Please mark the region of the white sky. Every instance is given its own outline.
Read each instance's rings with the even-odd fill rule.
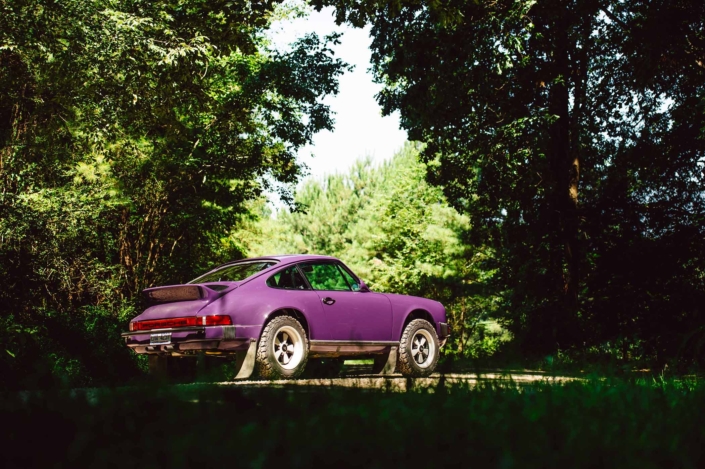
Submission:
[[[382,118],[381,110],[374,97],[382,87],[372,82],[372,75],[366,72],[370,65],[370,46],[369,28],[361,29],[335,25],[332,8],[327,8],[319,12],[312,11],[308,17],[275,23],[269,35],[275,45],[281,48],[307,33],[314,32],[321,36],[342,31],[341,44],[334,48],[336,56],[355,67],[354,71],[346,73],[340,77],[340,91],[337,96],[326,98],[325,102],[335,114],[335,127],[333,132],[323,131],[315,135],[312,144],[299,151],[299,160],[309,167],[311,177],[319,178],[325,174],[346,171],[359,157],[370,156],[376,164],[389,158],[404,145],[406,133],[399,129],[398,113]]]

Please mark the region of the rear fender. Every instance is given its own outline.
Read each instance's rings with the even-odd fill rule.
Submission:
[[[304,329],[308,340],[311,340],[310,330],[308,321],[304,313],[296,309],[290,308],[283,308],[272,312],[269,314],[265,320],[262,328],[266,327],[266,324],[276,317],[281,316],[289,316],[293,317],[299,321]]]

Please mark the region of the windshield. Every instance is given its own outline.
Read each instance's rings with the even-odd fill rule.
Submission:
[[[226,281],[241,281],[263,270],[276,264],[274,261],[256,261],[254,262],[246,262],[229,265],[212,272],[206,274],[193,280],[188,283],[204,283]]]

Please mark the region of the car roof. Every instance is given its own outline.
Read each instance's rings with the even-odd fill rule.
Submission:
[[[307,254],[280,254],[276,255],[273,255],[242,259],[225,263],[217,267],[221,267],[233,264],[244,262],[276,260],[281,262],[292,263],[303,262],[313,260],[338,260],[337,258],[323,255]]]

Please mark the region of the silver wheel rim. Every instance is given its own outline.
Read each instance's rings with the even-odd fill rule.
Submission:
[[[299,332],[294,328],[290,326],[282,326],[276,331],[275,338],[273,342],[273,355],[279,366],[288,370],[296,368],[301,363],[303,356],[303,340]]]
[[[424,329],[419,329],[414,335],[411,342],[411,356],[416,365],[421,368],[427,368],[432,362],[435,356],[435,344],[430,333]]]

